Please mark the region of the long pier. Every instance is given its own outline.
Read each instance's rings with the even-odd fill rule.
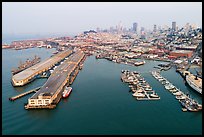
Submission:
[[[79,67],[81,62],[83,61],[84,57],[85,54],[81,51],[76,51],[76,52],[69,56],[67,60],[66,60],[60,65],[56,68],[50,76],[47,81],[38,92],[34,94],[31,98],[28,99],[28,104],[25,105],[25,109],[42,108],[46,108],[50,109],[55,108],[62,96],[62,91],[63,91],[65,86],[71,84],[73,82],[79,71]]]
[[[37,92],[41,87],[41,86],[34,89],[28,91],[20,94],[13,97],[9,98],[9,100],[13,101],[24,96],[34,92]]]
[[[26,69],[23,71],[12,76],[12,82],[13,86],[22,86],[30,82],[35,79],[37,75],[42,74],[42,73],[47,71],[57,64],[58,63],[63,60],[71,54],[72,54],[72,50],[69,50],[68,48],[68,50],[61,52],[50,58],[35,65],[31,67]]]
[[[166,79],[161,76],[158,72],[154,71],[152,71],[152,76],[159,81],[164,85],[165,89],[166,89],[175,96],[176,99],[179,100],[179,101],[183,107],[182,110],[185,111],[189,110],[190,111],[198,111],[202,110],[202,105],[198,103],[198,102],[191,98],[189,97],[191,96],[187,95],[181,91],[181,90],[177,88]],[[163,82],[165,81],[165,83],[162,83]],[[171,84],[171,88],[170,86]]]

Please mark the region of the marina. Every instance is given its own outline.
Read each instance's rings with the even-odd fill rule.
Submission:
[[[138,72],[134,71],[132,72],[128,70],[122,70],[121,80],[126,83],[128,83],[130,88],[133,93],[132,95],[138,100],[159,100],[160,98],[157,94],[152,88]]]
[[[174,95],[177,100],[181,103],[182,107],[183,107],[187,109],[189,111],[201,111],[202,109],[202,105],[198,103],[198,102],[191,98],[190,97],[190,96],[186,94],[176,87],[166,79],[162,77],[159,73],[160,72],[154,71],[151,72],[151,73],[154,78],[156,79],[163,84],[166,90],[167,90]],[[181,109],[184,110],[183,108]]]
[[[202,2],[166,3],[161,2],[153,3],[140,2],[136,3],[122,2],[111,2],[65,3],[57,2],[41,3],[37,2],[33,3],[25,2],[21,3],[9,2],[3,2],[2,11],[2,123],[2,135],[52,135],[56,136],[65,135],[174,135],[202,135],[203,128],[202,123],[202,34]]]

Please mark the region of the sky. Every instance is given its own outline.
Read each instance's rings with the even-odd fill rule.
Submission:
[[[176,21],[176,24],[180,27],[184,26],[186,23],[195,24],[200,27],[202,27],[202,2],[135,2],[57,2],[17,2],[2,2],[2,34],[11,35],[47,35],[51,34],[56,35],[75,35],[84,31],[92,29],[96,30],[97,27],[105,29],[109,29],[111,26],[115,27],[121,22],[122,26],[127,28],[131,28],[133,23],[137,21],[139,29],[144,26],[147,29],[153,29],[153,25],[162,26],[166,25],[171,27],[172,21]]]

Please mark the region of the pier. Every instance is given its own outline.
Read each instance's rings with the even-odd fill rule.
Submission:
[[[79,71],[79,67],[80,63],[84,58],[84,53],[81,51],[77,51],[71,55],[60,65],[56,68],[50,76],[47,81],[38,92],[34,94],[31,98],[28,99],[28,104],[25,105],[25,109],[40,108],[47,108],[51,109],[55,108],[57,104],[60,100],[62,96],[62,91],[63,91],[65,86],[68,85],[72,84],[77,75]]]
[[[158,72],[154,71],[152,71],[152,76],[164,85],[165,89],[167,90],[174,95],[177,100],[179,100],[179,101],[183,107],[182,110],[185,111],[198,111],[202,110],[202,105],[198,103],[198,102],[191,98],[190,97],[189,95],[184,94],[181,90],[177,88],[171,83],[160,75]]]
[[[131,91],[135,93],[131,94],[138,100],[159,100],[160,98],[155,92],[149,84],[145,80],[139,73],[135,71],[131,72],[128,70],[122,70],[121,80],[124,82],[128,83],[130,88],[131,88]]]
[[[46,60],[36,64],[33,66],[24,70],[19,73],[16,74],[12,76],[12,82],[13,86],[22,86],[30,82],[36,78],[38,76],[36,75],[42,74],[42,73],[47,71],[57,64],[57,63],[61,62],[64,58],[68,57],[72,52],[72,50],[67,50],[62,52],[61,52],[50,58]]]
[[[27,95],[34,92],[36,92],[42,87],[37,87],[37,88],[30,90],[26,92],[20,94],[13,97],[9,98],[9,100],[13,101],[17,99]]]

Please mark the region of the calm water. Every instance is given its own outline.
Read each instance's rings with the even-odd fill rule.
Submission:
[[[2,50],[2,112],[2,131],[4,135],[13,134],[86,134],[166,134],[170,135],[179,134],[185,134],[202,135],[202,112],[182,112],[180,103],[176,100],[174,96],[167,91],[157,80],[152,77],[149,71],[154,70],[153,67],[162,62],[154,61],[146,61],[145,65],[137,67],[129,66],[121,64],[117,64],[106,60],[97,60],[92,56],[87,58],[81,71],[80,71],[73,84],[73,91],[68,99],[62,99],[55,109],[51,110],[24,110],[24,104],[31,95],[29,95],[12,102],[7,99],[12,96],[13,96],[44,84],[47,79],[37,79],[33,82],[23,87],[13,88],[10,82],[11,76],[10,71],[12,67],[16,67],[21,59],[23,61],[28,58],[37,55],[44,59],[48,58],[55,49],[32,48],[34,49],[17,50]],[[141,74],[153,88],[161,98],[159,101],[137,101],[129,91],[129,88],[127,84],[121,82],[120,78],[121,70],[124,69],[135,70],[141,72]],[[176,86],[185,92],[188,92],[193,98],[202,103],[202,97],[197,93],[186,86],[181,76],[172,69],[171,70],[162,72],[161,74]]]

